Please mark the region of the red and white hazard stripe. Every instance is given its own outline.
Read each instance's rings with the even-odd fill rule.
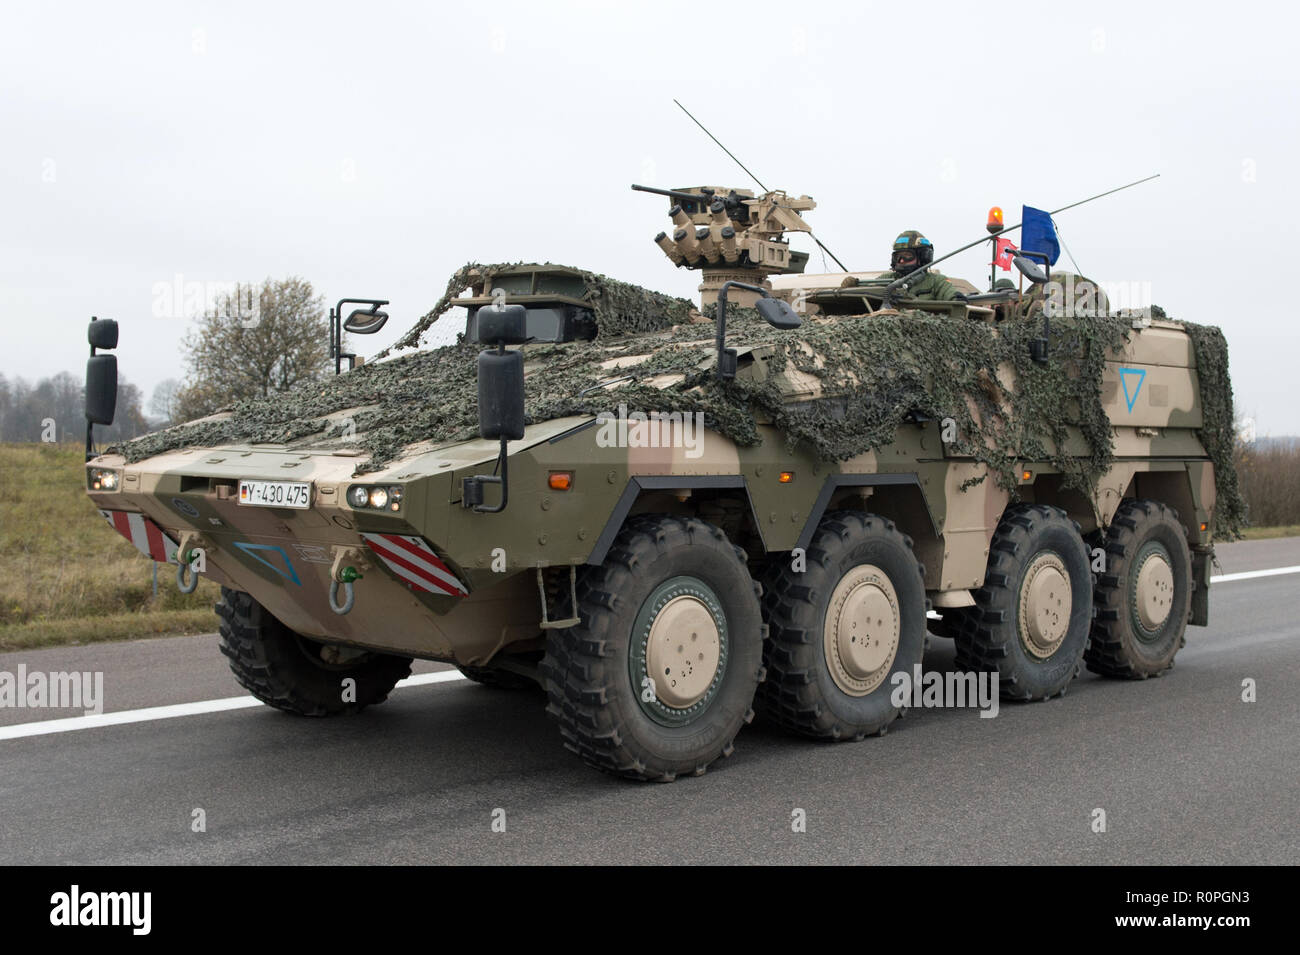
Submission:
[[[127,539],[144,555],[158,562],[177,563],[176,555],[178,544],[162,531],[158,525],[142,514],[122,511],[99,509],[101,513],[114,529]]]
[[[439,559],[428,544],[420,537],[386,534],[362,533],[363,539],[388,568],[414,587],[427,592],[459,596],[468,594],[467,589],[445,563]]]

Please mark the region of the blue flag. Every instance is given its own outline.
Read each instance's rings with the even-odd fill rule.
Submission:
[[[1022,206],[1022,238],[1021,249],[1046,254],[1050,264],[1054,265],[1059,257],[1060,249],[1059,240],[1050,214],[1042,210],[1027,206]]]

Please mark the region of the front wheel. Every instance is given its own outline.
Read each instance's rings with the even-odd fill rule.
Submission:
[[[731,544],[720,529],[694,518],[648,515],[633,517],[621,531],[602,566],[585,568],[578,585],[578,626],[550,632],[542,668],[549,698],[548,713],[559,723],[565,746],[597,769],[635,779],[670,781],[683,774],[701,775],[717,758],[731,754],[735,735],[753,716],[751,705],[760,676],[764,633],[756,585],[749,574],[743,551]]]
[[[286,627],[248,594],[223,587],[216,611],[220,617],[220,646],[238,682],[259,700],[281,710],[309,716],[328,716],[358,712],[367,706],[383,702],[399,681],[410,674],[411,657],[371,652],[309,639]]]

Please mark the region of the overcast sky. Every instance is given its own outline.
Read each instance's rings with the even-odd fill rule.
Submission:
[[[1173,316],[1222,326],[1229,340],[1238,412],[1255,418],[1259,434],[1300,434],[1300,311],[1292,277],[1297,241],[1300,75],[1294,43],[1300,19],[1293,5],[1205,4],[682,3],[20,3],[4,0],[0,40],[0,373],[32,379],[84,366],[84,326],[91,313],[121,321],[120,371],[148,395],[160,379],[181,375],[182,316],[156,317],[159,285],[303,276],[331,301],[344,296],[391,298],[389,328],[357,343],[367,355],[387,344],[437,300],[451,272],[466,261],[554,260],[694,298],[698,275],[674,268],[650,240],[668,224],[664,200],[630,192],[629,183],[753,185],[671,102],[677,96],[768,185],[818,200],[807,221],[851,269],[886,268],[890,241],[903,228],[923,230],[940,253],[981,236],[988,206],[1000,204],[1014,222],[1023,203],[1051,209],[1158,171],[1162,178],[1060,216],[1063,238],[1086,275],[1143,288]],[[977,283],[988,280],[982,251],[968,252],[941,268]]]

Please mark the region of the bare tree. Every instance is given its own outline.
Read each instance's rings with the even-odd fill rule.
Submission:
[[[277,281],[267,280],[254,288],[259,309],[250,313],[248,291],[221,296],[214,310],[201,318],[182,343],[189,373],[185,384],[176,395],[174,420],[188,420],[208,414],[241,399],[268,397],[306,382],[321,380],[329,370],[328,338],[329,333],[324,304],[309,282],[295,276]]]
[[[0,378],[0,440],[20,442],[54,441],[80,443],[85,436],[84,391],[82,383],[71,373],[63,372],[30,385],[21,377],[9,382]],[[140,390],[119,375],[115,420],[112,426],[96,426],[96,441],[107,442],[133,438],[149,431],[140,407]]]
[[[157,384],[152,393],[149,409],[150,413],[162,419],[162,425],[166,426],[176,423],[178,419],[178,399],[182,386],[180,381],[175,378],[167,378]]]

